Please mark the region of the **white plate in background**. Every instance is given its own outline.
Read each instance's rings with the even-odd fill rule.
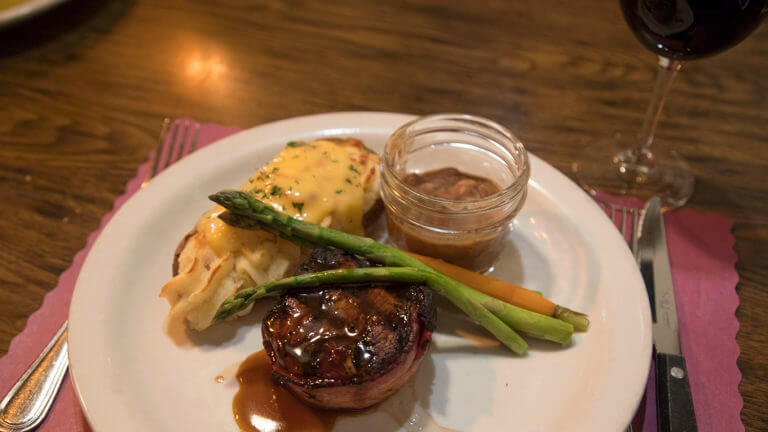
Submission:
[[[6,26],[23,21],[39,14],[67,0],[27,0],[4,9],[0,8],[0,29]]]

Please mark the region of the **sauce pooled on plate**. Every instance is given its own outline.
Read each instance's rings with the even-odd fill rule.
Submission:
[[[289,391],[272,380],[272,370],[269,359],[265,351],[261,350],[251,355],[241,364],[236,376],[239,385],[239,389],[233,400],[233,411],[235,420],[242,431],[253,432],[324,432],[331,431],[340,412],[335,411],[321,410],[307,406]]]

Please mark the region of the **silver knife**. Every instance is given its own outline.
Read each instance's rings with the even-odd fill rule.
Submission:
[[[637,248],[637,261],[648,292],[652,309],[653,335],[656,352],[657,423],[659,432],[696,432],[697,427],[686,365],[681,350],[678,324],[673,285],[660,199],[656,196],[648,204],[642,221],[641,232]]]

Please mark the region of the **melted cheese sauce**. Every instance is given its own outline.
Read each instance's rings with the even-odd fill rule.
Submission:
[[[362,233],[363,191],[360,175],[349,152],[342,147],[330,141],[318,141],[302,145],[290,144],[265,167],[259,170],[242,188],[249,191],[257,198],[270,204],[277,210],[299,219],[320,225],[329,214],[333,218],[331,226],[342,231],[353,233]]]
[[[351,154],[341,146],[329,141],[317,141],[306,144],[291,143],[267,165],[255,173],[241,188],[277,210],[295,218],[354,234],[363,234],[362,218],[364,211],[364,194],[360,172]],[[227,225],[216,217],[225,209],[218,206],[200,217],[196,227],[199,234],[204,234],[217,257],[233,251],[242,250],[244,246],[264,238],[264,232],[234,228]]]
[[[261,231],[243,229],[231,227],[217,217],[224,209],[217,205],[215,209],[207,212],[201,217],[196,226],[197,233],[206,238],[208,246],[212,249],[216,256],[221,257],[233,251],[239,251],[244,249],[246,245],[258,245],[260,241],[265,238],[265,233]]]

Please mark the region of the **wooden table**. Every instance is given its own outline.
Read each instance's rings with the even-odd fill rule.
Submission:
[[[469,112],[493,118],[512,129],[532,151],[565,172],[589,139],[637,129],[640,125],[654,77],[654,57],[633,38],[615,1],[581,2],[450,1],[340,2],[295,1],[122,1],[76,0],[11,31],[0,32],[0,311],[0,356],[77,252],[155,144],[163,117],[189,116],[201,121],[248,126],[299,115],[341,110],[375,110],[416,113]],[[768,28],[764,25],[748,40],[721,55],[687,64],[674,86],[657,136],[689,159],[698,179],[690,208],[723,214],[733,219],[740,279],[740,368],[742,372],[743,419],[748,430],[768,430],[768,312],[768,60]]]

